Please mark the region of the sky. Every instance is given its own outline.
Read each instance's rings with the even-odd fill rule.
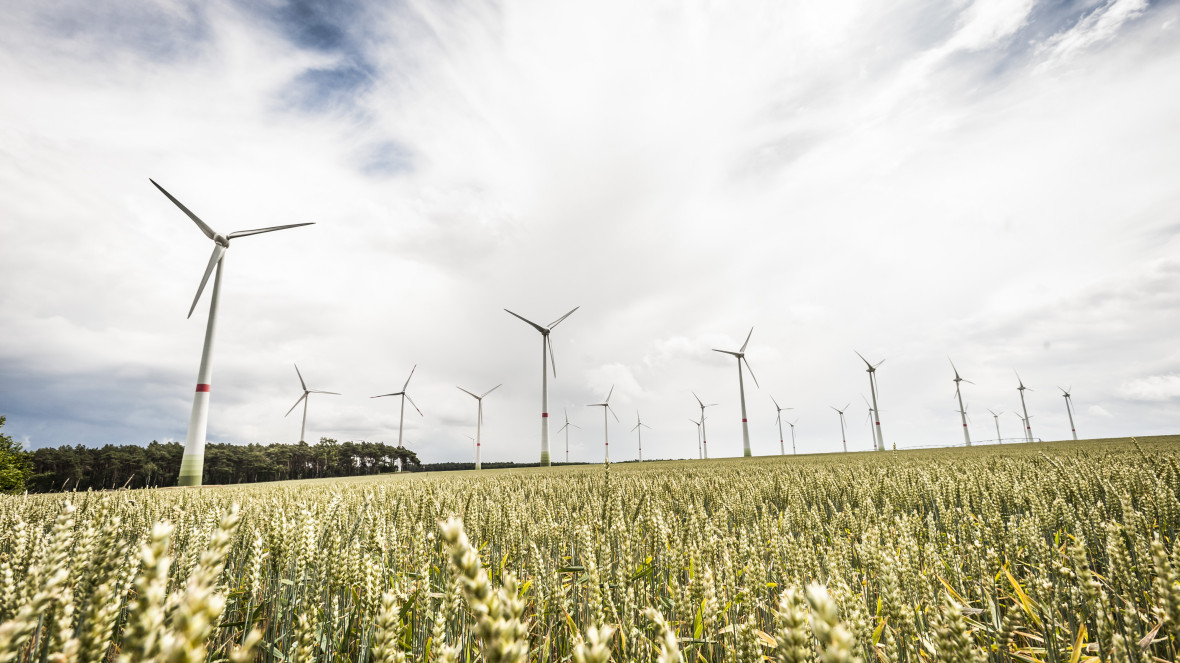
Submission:
[[[564,415],[570,420],[569,461],[602,461],[604,435],[602,400],[612,388],[611,461],[635,459],[640,415],[644,458],[697,458],[697,394],[706,401],[710,456],[742,455],[740,402],[733,356],[749,334],[746,404],[753,455],[781,452],[773,399],[784,407],[785,450],[812,453],[843,450],[837,408],[847,404],[847,450],[871,449],[864,356],[877,363],[881,425],[887,447],[962,445],[950,358],[961,373],[973,440],[1001,437],[1021,436],[1017,371],[1024,382],[1033,436],[1050,441],[1071,437],[1061,387],[1071,388],[1079,438],[1180,433],[1180,1],[900,0],[701,2],[610,0],[283,1],[63,0],[7,3],[0,41],[0,413],[25,448],[184,441],[212,288],[185,319],[214,244],[148,181],[153,178],[220,233],[306,221],[316,225],[233,240],[226,257],[214,348],[209,441],[234,443],[296,442],[299,436],[297,363],[310,388],[342,393],[311,397],[305,438],[397,442],[399,399],[370,397],[399,390],[414,365],[403,440],[425,462],[470,460],[477,407],[470,395],[503,385],[484,400],[483,460],[536,462],[540,449],[540,335],[504,308],[544,325],[579,306],[552,334],[557,373],[548,380],[553,459],[565,458]]]

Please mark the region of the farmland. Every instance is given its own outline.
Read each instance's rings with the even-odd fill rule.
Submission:
[[[0,497],[0,661],[138,660],[387,661],[617,660],[796,661],[1175,661],[1180,622],[1180,436],[977,448],[452,473],[439,476],[393,475],[190,489],[134,490]]]

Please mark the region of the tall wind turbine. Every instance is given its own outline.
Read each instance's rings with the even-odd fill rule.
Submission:
[[[1059,387],[1063,391],[1063,395],[1067,408],[1067,414],[1068,414],[1071,427],[1071,432],[1074,440],[1078,440],[1072,416],[1071,397],[1070,389],[1063,389]]]
[[[503,384],[499,384],[478,396],[472,392],[457,386],[457,388],[476,399],[478,403],[477,432],[475,442],[476,446],[475,459],[475,470],[481,470],[481,460],[480,456],[481,448],[482,405],[482,399],[495,390],[499,388]]]
[[[741,404],[743,442],[743,457],[752,457],[749,438],[748,425],[745,400],[744,395],[744,386],[742,370],[742,364],[745,363],[746,369],[751,372],[751,378],[755,381],[756,387],[760,388],[754,375],[745,357],[745,351],[753,331],[753,326],[748,334],[746,340],[738,351],[731,351],[714,349],[714,351],[732,355],[737,359],[737,364],[739,371],[739,388]]]
[[[988,411],[993,415],[997,433],[997,443],[1002,445],[1002,437],[1000,431],[998,423],[998,417],[1005,412],[996,413],[989,408]]]
[[[153,185],[197,225],[204,235],[215,243],[212,254],[188,314],[190,318],[209,278],[216,266],[216,271],[193,404],[179,473],[178,486],[198,486],[202,484],[203,467],[211,384],[211,357],[219,298],[222,270],[225,255],[232,239],[313,224],[303,223],[232,232],[228,235],[223,235],[215,231],[158,184],[149,178]]]
[[[697,428],[698,436],[698,459],[703,459],[702,450],[701,438],[702,434],[702,421],[694,420],[693,421],[690,417],[689,421],[695,424]]]
[[[781,412],[785,410],[789,410],[794,408],[782,408],[772,396],[770,397],[776,408],[776,421],[780,435],[780,455],[785,455],[785,451],[783,438]],[[793,454],[794,452],[794,442],[793,444]]]
[[[797,454],[796,448],[795,433],[795,427],[799,419],[797,419],[793,422],[789,421],[787,423],[789,424],[792,436],[792,442],[793,454]]]
[[[581,428],[568,421],[568,413],[563,407],[563,412],[565,416],[565,421],[562,427],[556,432],[560,433],[565,430],[565,462],[569,463],[569,442],[568,438],[569,434],[569,427]]]
[[[638,458],[639,462],[642,462],[642,428],[646,428],[650,429],[650,426],[643,424],[640,418],[639,412],[637,411],[637,425],[630,430],[634,431],[638,431]]]
[[[845,431],[845,421],[844,412],[849,407],[850,403],[845,405],[842,409],[838,409],[833,406],[829,406],[838,413],[840,422],[843,447],[843,451],[847,454],[847,445]]]
[[[604,462],[609,463],[609,440],[608,421],[606,416],[608,412],[615,417],[617,422],[619,421],[617,416],[613,411],[609,404],[609,400],[613,392],[613,384],[604,402],[596,404],[587,404],[591,407],[597,406],[604,407],[604,440],[605,458]]]
[[[336,392],[313,390],[309,390],[306,385],[296,364],[295,369],[304,393],[300,397],[284,416],[287,416],[302,402],[304,406],[302,420],[300,438],[300,442],[303,443],[305,438],[305,433],[307,410],[307,406],[310,394],[314,393],[336,395],[342,395]]]
[[[705,424],[705,408],[717,405],[716,403],[706,405],[693,391],[692,393],[700,406],[701,412],[700,424],[701,438],[703,445],[703,455],[704,459],[708,459],[707,444],[707,430]]]
[[[408,399],[420,416],[424,416],[408,394],[407,387],[416,369],[416,365],[414,365],[401,391],[393,393],[375,396],[370,398],[375,398],[391,396],[401,396],[402,398],[400,406],[398,447],[402,447],[404,416],[404,403]]]
[[[553,364],[552,371],[556,379],[556,369],[550,337],[551,330],[580,307],[576,307],[546,326],[541,326],[507,309],[505,311],[528,324],[541,333],[542,337],[542,388],[541,401],[542,405],[541,424],[541,455],[540,464],[547,467],[551,465],[550,456],[547,399],[547,362],[551,360]]]
[[[877,391],[876,378],[875,374],[878,367],[884,363],[884,359],[874,365],[857,352],[856,353],[866,364],[869,375],[872,400],[872,412],[874,416],[875,431],[875,435],[878,451],[885,451],[885,446],[880,421],[879,411],[877,403]]]
[[[968,428],[965,410],[961,396],[960,387],[960,382],[974,383],[968,380],[961,378],[952,360],[948,359],[951,364],[955,376],[953,382],[955,383],[956,395],[959,406],[959,412],[961,417],[966,447],[972,446]]]
[[[1033,439],[1030,424],[1024,397],[1024,391],[1027,390],[1032,391],[1032,390],[1024,386],[1020,378],[1018,373],[1016,373],[1019,385],[1018,389],[1024,414],[1022,418],[1025,424],[1026,438],[1026,442],[1032,443]]]

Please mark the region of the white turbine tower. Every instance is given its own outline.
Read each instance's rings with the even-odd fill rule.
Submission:
[[[596,407],[594,406],[604,407],[604,462],[609,464],[609,440],[608,421],[606,416],[608,412],[615,417],[617,422],[619,421],[617,416],[613,411],[609,404],[609,400],[613,392],[613,384],[607,396],[603,403],[593,404],[588,404],[587,407]]]
[[[795,427],[799,419],[797,419],[793,422],[789,421],[787,422],[790,427],[791,432],[792,436],[792,443],[793,453],[797,454],[796,448],[795,433]]]
[[[414,365],[401,391],[392,393],[375,396],[370,398],[377,398],[391,396],[401,396],[402,398],[400,406],[398,446],[402,447],[403,436],[404,414],[404,403],[408,399],[420,416],[424,416],[420,410],[409,395],[407,389],[410,381],[416,369],[416,365]]]
[[[705,409],[708,407],[716,406],[716,403],[706,405],[693,391],[692,393],[700,406],[701,412],[701,416],[699,424],[703,446],[703,455],[704,459],[708,459],[707,440],[707,429],[705,425],[706,418],[705,415]]]
[[[870,448],[876,449],[878,441],[877,439],[876,430],[873,425],[875,418],[875,411],[872,404],[861,394],[863,400],[865,401],[867,409],[867,416],[866,421],[870,426],[871,443]]]
[[[695,424],[697,428],[698,436],[698,460],[703,459],[702,450],[702,437],[701,439],[702,433],[701,431],[702,427],[702,421],[692,420],[690,417],[689,421]]]
[[[997,433],[997,443],[1002,445],[1002,438],[999,427],[998,422],[998,417],[1005,412],[996,413],[989,408],[988,411],[993,415]]]
[[[193,221],[207,237],[216,243],[188,314],[190,318],[209,278],[215,267],[216,271],[194,398],[178,480],[178,486],[198,486],[202,485],[204,452],[206,439],[211,383],[211,355],[219,300],[222,268],[231,239],[313,224],[309,222],[233,232],[226,236],[216,232],[158,184],[149,178],[152,184]]]
[[[847,444],[845,432],[845,422],[844,411],[848,408],[850,404],[846,404],[842,409],[838,409],[831,405],[830,408],[837,412],[839,416],[843,447],[843,451],[847,454]]]
[[[650,429],[650,426],[643,424],[640,418],[639,412],[637,411],[637,425],[630,430],[633,431],[638,431],[638,458],[639,462],[642,462],[642,433],[641,435],[642,428],[646,428]]]
[[[569,427],[580,428],[580,427],[568,421],[568,413],[563,407],[564,419],[564,424],[556,433],[560,433],[565,430],[565,462],[569,463],[569,431]]]
[[[580,307],[576,307],[546,326],[541,326],[507,309],[505,311],[528,324],[541,333],[542,337],[542,388],[541,401],[542,405],[541,424],[541,454],[540,465],[547,467],[551,465],[550,455],[547,398],[547,362],[552,361],[552,371],[556,379],[556,370],[551,341],[549,337],[551,330]]]
[[[472,392],[457,386],[457,388],[476,399],[478,403],[477,428],[477,432],[475,441],[476,445],[475,460],[475,470],[481,470],[481,457],[480,459],[481,443],[482,409],[482,400],[489,394],[499,388],[503,384],[499,384],[480,395],[477,395]]]
[[[776,408],[776,421],[779,433],[780,433],[780,455],[785,455],[785,451],[782,428],[781,412],[785,410],[789,410],[794,408],[782,408],[772,396],[770,397]],[[793,453],[797,453],[794,448],[794,442],[793,445]]]
[[[742,370],[742,364],[745,363],[746,368],[751,374],[751,378],[755,381],[756,387],[760,388],[754,375],[745,357],[745,351],[753,331],[752,327],[744,343],[738,351],[730,351],[714,349],[715,351],[734,356],[737,360],[737,364],[739,371],[739,390],[741,403],[743,445],[743,456],[748,458],[752,456],[749,438],[748,425],[745,400],[744,395],[744,384]]]
[[[1012,413],[1021,420],[1022,424],[1026,431],[1031,431],[1030,423],[1031,416],[1027,418],[1022,416],[1017,411]],[[1026,432],[1026,442],[1031,440]]]
[[[877,391],[876,378],[875,374],[878,367],[884,363],[884,359],[874,365],[857,352],[855,353],[865,362],[870,380],[870,387],[872,399],[871,409],[874,417],[876,445],[877,451],[885,451],[885,446],[880,421],[879,411],[877,403]]]
[[[975,384],[968,380],[961,378],[952,360],[948,359],[952,367],[955,376],[953,380],[955,384],[956,394],[958,401],[965,441],[965,445],[968,447],[972,446],[969,432],[965,410],[961,396],[960,387],[960,382],[966,382],[970,384]]]
[[[304,393],[300,397],[284,416],[287,416],[302,402],[304,406],[302,420],[300,438],[300,442],[303,443],[305,438],[305,432],[307,412],[307,406],[310,394],[314,393],[336,395],[342,395],[336,392],[313,390],[309,390],[306,385],[296,364],[295,369]]]
[[[1067,408],[1067,414],[1068,414],[1070,423],[1072,436],[1075,441],[1079,438],[1077,438],[1076,429],[1072,417],[1071,396],[1070,389],[1063,389],[1059,387],[1063,394]]]
[[[1019,385],[1018,390],[1020,397],[1022,406],[1022,410],[1024,414],[1022,418],[1025,426],[1026,436],[1026,442],[1032,443],[1033,439],[1031,431],[1030,418],[1027,412],[1024,396],[1024,391],[1027,390],[1032,391],[1032,390],[1024,386],[1020,378],[1018,373],[1016,373]]]

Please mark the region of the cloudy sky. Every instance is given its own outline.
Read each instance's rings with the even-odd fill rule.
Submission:
[[[1180,2],[984,0],[698,2],[612,0],[284,1],[64,0],[6,3],[0,48],[0,412],[26,447],[184,440],[210,295],[185,319],[213,244],[147,180],[151,176],[219,232],[311,221],[317,225],[234,241],[226,259],[214,357],[209,439],[218,442],[292,442],[299,437],[295,361],[312,388],[344,393],[312,398],[307,437],[394,442],[398,400],[369,397],[398,390],[415,364],[410,392],[425,415],[407,414],[405,440],[426,461],[469,460],[477,404],[455,386],[479,393],[503,383],[485,402],[484,460],[536,461],[539,451],[540,335],[502,309],[545,323],[580,305],[553,333],[558,378],[549,380],[554,432],[569,411],[571,461],[602,459],[602,400],[613,384],[612,460],[635,458],[635,411],[643,413],[645,457],[696,457],[695,391],[708,402],[711,456],[741,455],[736,361],[711,349],[736,349],[754,327],[747,355],[761,388],[745,379],[754,455],[779,452],[772,395],[796,419],[798,452],[838,451],[842,445],[834,407],[848,403],[848,448],[868,450],[867,376],[855,350],[877,362],[885,443],[903,448],[962,443],[948,355],[962,372],[973,438],[995,439],[994,409],[1005,437],[1020,435],[1016,370],[1026,383],[1034,436],[1061,440],[1070,434],[1060,387],[1072,387],[1080,437],[1177,433],[1180,420]],[[554,459],[563,459],[564,437],[553,435]]]

